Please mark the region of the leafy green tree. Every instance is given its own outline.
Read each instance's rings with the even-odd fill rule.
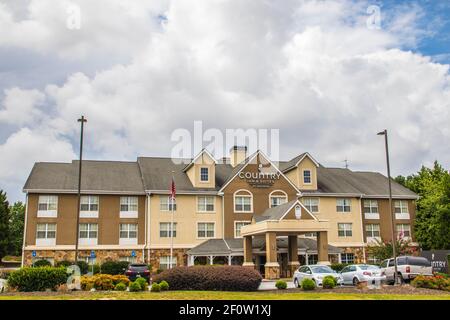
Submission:
[[[0,261],[8,253],[9,245],[9,204],[7,200],[6,193],[0,190]]]
[[[417,210],[415,226],[415,235],[424,250],[437,249],[450,249],[450,173],[443,168],[436,160],[432,169],[423,166],[418,173],[407,177],[398,176],[395,180],[418,194],[420,198],[417,202]]]
[[[393,241],[384,241],[376,240],[376,242],[368,246],[367,250],[368,254],[381,261],[393,257]],[[411,240],[397,239],[394,243],[396,250],[397,256],[404,255],[412,255],[417,249],[411,245]]]
[[[22,251],[23,236],[24,228],[25,210],[25,206],[22,202],[18,201],[14,205],[10,207],[10,222],[9,226],[10,240],[10,245],[9,254],[16,256],[20,256]]]

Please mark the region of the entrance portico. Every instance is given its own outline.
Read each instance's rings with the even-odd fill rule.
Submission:
[[[265,236],[266,262],[264,266],[265,279],[276,279],[280,277],[280,265],[278,261],[277,240],[277,236],[283,236],[288,238],[288,266],[289,276],[292,276],[294,271],[298,268],[299,264],[298,257],[298,236],[307,233],[317,233],[317,251],[319,264],[329,264],[328,257],[328,246],[327,233],[329,229],[329,224],[328,220],[320,220],[308,211],[299,200],[294,200],[282,205],[268,209],[262,215],[253,217],[251,225],[241,227],[241,234],[243,237],[244,261],[243,266],[251,267],[255,267],[252,255],[252,239],[256,236]]]

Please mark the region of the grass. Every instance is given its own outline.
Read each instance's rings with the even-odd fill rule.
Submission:
[[[19,293],[12,295],[0,295],[0,300],[74,300],[84,299],[88,300],[105,299],[130,300],[450,300],[450,295],[446,294],[438,295],[417,295],[395,294],[368,294],[336,293],[324,292],[320,293],[316,292],[294,292],[290,293],[286,292],[250,292],[196,291],[170,291],[161,293],[143,292],[132,293],[128,292],[93,292],[57,293],[33,293],[29,294],[23,293]]]

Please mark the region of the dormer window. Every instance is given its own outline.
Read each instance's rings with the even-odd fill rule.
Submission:
[[[303,183],[306,184],[310,184],[312,183],[311,174],[311,170],[303,170]]]
[[[200,170],[200,181],[203,182],[208,182],[209,180],[209,169],[206,167],[202,167]]]

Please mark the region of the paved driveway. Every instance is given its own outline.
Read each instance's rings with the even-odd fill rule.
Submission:
[[[262,281],[258,289],[259,290],[276,290],[277,288],[275,286],[276,281],[264,281],[266,280]],[[287,288],[294,288],[294,285],[292,281],[287,281]]]

